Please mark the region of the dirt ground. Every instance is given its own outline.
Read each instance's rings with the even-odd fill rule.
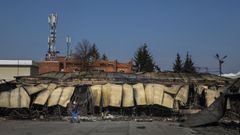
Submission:
[[[240,134],[238,130],[227,129],[218,125],[214,126],[203,127],[193,128],[180,127],[178,122],[170,122],[156,121],[148,122],[126,121],[101,121],[89,122],[71,123],[68,121],[45,121],[23,120],[0,120],[0,134],[3,135],[41,135],[45,134],[50,135],[72,135],[76,134],[81,135],[206,135],[238,135]]]

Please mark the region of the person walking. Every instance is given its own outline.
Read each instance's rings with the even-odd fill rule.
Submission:
[[[78,113],[79,114],[77,109],[77,105],[76,101],[74,101],[72,106],[72,110],[71,113],[72,117],[71,121],[72,123],[77,122],[75,123],[80,123],[80,121],[78,117]]]

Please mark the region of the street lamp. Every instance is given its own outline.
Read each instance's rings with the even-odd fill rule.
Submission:
[[[225,57],[220,58],[219,54],[216,54],[215,58],[218,60],[219,64],[219,73],[220,77],[222,74],[222,64],[224,63],[224,59],[228,58],[227,57],[227,55],[223,56]]]

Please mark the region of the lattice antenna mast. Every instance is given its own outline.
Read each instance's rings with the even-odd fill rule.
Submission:
[[[58,18],[56,13],[53,13],[48,16],[48,21],[50,28],[50,35],[48,37],[48,53],[46,55],[46,60],[54,61],[56,58],[56,56],[58,52],[57,52],[55,47],[56,41],[56,32],[57,20]]]

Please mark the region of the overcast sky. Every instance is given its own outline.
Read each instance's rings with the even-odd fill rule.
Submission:
[[[48,15],[52,12],[58,12],[57,39],[56,48],[60,51],[62,56],[66,54],[66,50],[65,35],[71,35],[73,41],[72,46],[73,51],[78,42],[86,38],[91,42],[95,42],[101,53],[106,53],[111,60],[117,59],[121,62],[127,62],[132,59],[136,49],[145,42],[149,45],[149,48],[154,57],[155,62],[159,64],[162,70],[171,70],[177,51],[184,59],[187,52],[191,54],[193,60],[198,67],[207,67],[212,71],[217,70],[218,64],[213,56],[218,52],[221,56],[228,55],[227,59],[223,66],[223,73],[236,72],[240,70],[240,0],[138,0],[64,0],[40,0],[36,1],[30,0],[1,0],[0,5],[0,59],[24,59],[43,60],[48,47],[47,40],[49,33],[49,26],[47,20]]]

